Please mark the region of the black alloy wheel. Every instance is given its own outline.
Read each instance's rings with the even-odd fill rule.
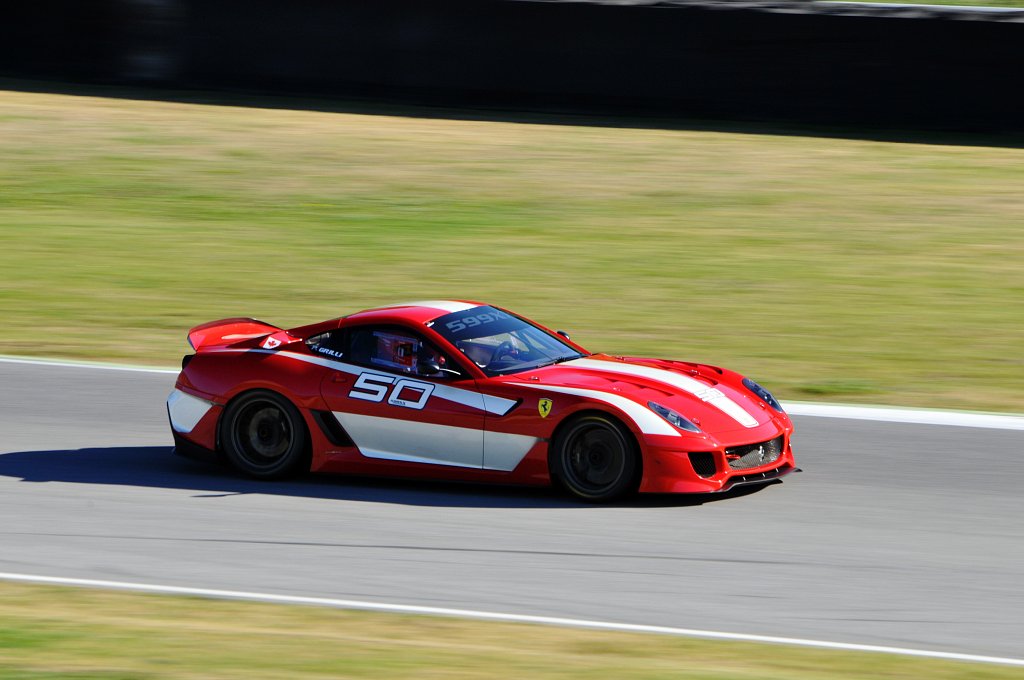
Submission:
[[[594,415],[579,418],[566,425],[557,435],[552,444],[553,457],[551,461],[552,472],[572,494],[586,500],[596,502],[609,501],[636,490],[638,480],[638,455],[633,437],[619,423],[608,417]]]
[[[231,463],[239,470],[251,476],[264,479],[280,478],[292,473],[305,458],[306,430],[300,414],[292,403],[279,394],[264,390],[259,390],[244,394],[231,403],[224,414],[221,425],[221,440],[224,451]]]

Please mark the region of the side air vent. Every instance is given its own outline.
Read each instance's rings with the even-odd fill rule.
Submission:
[[[331,411],[312,410],[311,412],[320,429],[331,443],[337,446],[351,447],[356,445],[338,421]]]
[[[706,478],[714,476],[717,471],[713,452],[690,452],[688,455],[692,466],[697,474],[702,477]]]

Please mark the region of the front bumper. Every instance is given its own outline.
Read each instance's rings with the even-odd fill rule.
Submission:
[[[791,447],[789,430],[775,435],[783,437],[783,445],[778,456],[762,465],[737,466],[737,449],[743,450],[757,445],[753,443],[745,445],[716,447],[711,441],[702,447],[697,443],[682,449],[678,446],[649,446],[644,457],[644,477],[639,490],[643,493],[721,493],[740,486],[770,483],[798,470]],[[763,440],[757,444],[766,444],[771,440]]]
[[[724,492],[739,487],[744,486],[768,484],[783,477],[795,472],[802,472],[800,468],[788,465],[765,472],[753,474],[741,475],[737,475],[729,478],[725,485],[716,492]]]

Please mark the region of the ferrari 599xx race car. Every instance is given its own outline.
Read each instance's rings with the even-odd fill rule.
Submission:
[[[760,385],[731,371],[700,363],[592,354],[559,333],[506,310],[476,302],[443,300],[416,302],[369,310],[286,331],[248,317],[214,321],[193,328],[187,336],[195,354],[186,355],[167,407],[177,451],[185,455],[208,454],[223,456],[243,473],[260,478],[277,478],[299,470],[539,485],[558,483],[583,500],[606,501],[634,491],[681,493],[713,492],[777,479],[796,469],[790,443],[793,426],[777,400]]]

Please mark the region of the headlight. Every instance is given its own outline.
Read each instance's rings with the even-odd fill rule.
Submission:
[[[652,401],[648,403],[649,408],[678,429],[690,432],[697,433],[702,432],[699,428],[686,418],[677,412]]]
[[[769,391],[752,380],[748,378],[743,378],[742,382],[745,387],[765,402],[776,411],[780,412],[784,412],[780,404]]]

